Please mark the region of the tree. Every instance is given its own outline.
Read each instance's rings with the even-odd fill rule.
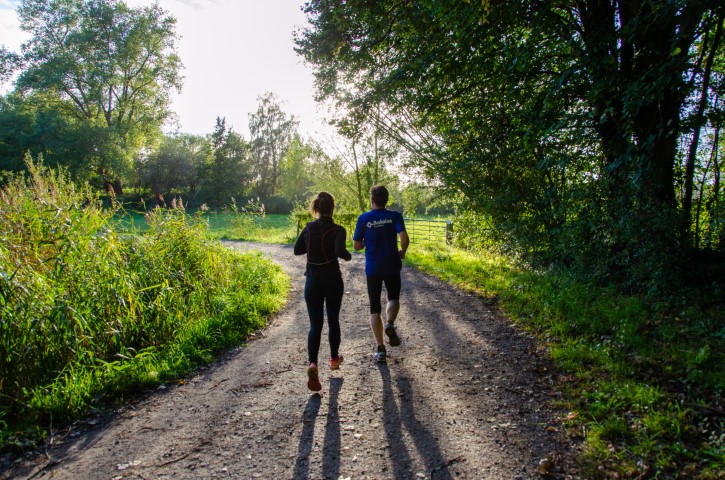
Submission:
[[[26,171],[25,157],[28,152],[35,157],[42,156],[45,164],[51,166],[63,165],[74,180],[82,182],[91,180],[88,169],[89,160],[98,154],[98,129],[65,116],[57,109],[53,107],[55,100],[44,93],[23,96],[13,93],[0,100],[0,170],[19,171]]]
[[[369,190],[373,185],[384,184],[391,193],[390,205],[395,201],[399,180],[390,170],[384,158],[384,148],[376,142],[374,137],[367,136],[363,137],[354,136],[335,145],[337,155],[331,156],[323,155],[315,165],[314,190],[319,191],[323,190],[332,193],[335,197],[338,209],[350,213],[361,213],[369,209]]]
[[[305,4],[310,26],[297,34],[297,50],[314,66],[319,99],[342,102],[351,116],[363,116],[378,111],[387,132],[410,151],[413,159],[432,176],[464,193],[473,208],[489,217],[495,227],[517,241],[519,251],[545,261],[574,262],[608,280],[631,282],[629,286],[662,285],[667,275],[687,262],[686,240],[681,237],[683,216],[675,193],[678,146],[683,130],[680,114],[696,84],[685,80],[697,65],[695,42],[722,20],[717,2],[583,1],[550,4],[538,2],[331,2],[316,0]],[[708,48],[716,48],[713,35]]]
[[[320,146],[313,143],[306,143],[299,135],[295,135],[283,157],[280,166],[280,179],[277,193],[292,204],[303,204],[307,202],[314,184],[314,165],[322,162],[325,155]]]
[[[106,0],[23,0],[18,9],[22,29],[32,36],[23,46],[20,62],[5,61],[4,64],[18,64],[21,70],[15,88],[24,95],[42,93],[54,99],[53,107],[65,117],[78,123],[94,138],[95,155],[88,158],[92,170],[107,188],[120,182],[130,171],[132,160],[142,147],[160,134],[160,127],[169,115],[169,93],[180,88],[180,62],[175,50],[175,20],[156,4],[149,7],[129,8],[124,1]]]
[[[164,137],[157,150],[145,159],[142,164],[143,180],[146,187],[150,188],[158,202],[164,202],[164,195],[187,191],[192,194],[196,192],[207,159],[210,155],[209,142],[204,137],[185,134]]]
[[[255,196],[263,198],[274,196],[279,186],[281,161],[296,131],[298,122],[293,116],[289,116],[282,111],[280,102],[273,93],[268,92],[258,98],[259,103],[257,112],[249,114],[249,128],[251,135],[251,150],[255,165]]]
[[[239,134],[227,127],[225,118],[217,118],[214,131],[209,137],[211,156],[207,165],[204,180],[204,190],[209,198],[212,206],[220,208],[231,203],[232,198],[246,194],[252,179],[252,166],[249,156],[249,146]]]
[[[337,127],[343,137],[347,139],[347,148],[339,153],[346,166],[347,190],[353,193],[354,204],[360,214],[369,209],[369,190],[373,185],[385,184],[391,192],[397,188],[398,181],[391,174],[397,160],[400,149],[397,144],[391,143],[390,138],[382,134],[377,116],[373,115],[369,118],[355,117],[337,120]]]

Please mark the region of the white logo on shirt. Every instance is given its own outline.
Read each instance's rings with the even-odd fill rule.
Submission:
[[[393,219],[384,219],[380,220],[374,221],[366,223],[367,228],[370,228],[384,226],[385,224],[389,224],[393,223]]]

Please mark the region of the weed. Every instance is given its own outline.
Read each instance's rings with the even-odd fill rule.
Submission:
[[[687,301],[688,307],[678,314],[637,297],[619,295],[614,291],[579,283],[565,272],[538,272],[520,265],[508,258],[482,250],[475,253],[445,246],[417,244],[408,250],[406,262],[438,276],[446,281],[496,299],[503,310],[522,327],[538,334],[564,375],[561,385],[567,409],[572,412],[566,426],[572,431],[585,432],[586,443],[582,458],[583,478],[721,478],[725,455],[722,413],[722,394],[725,383],[725,345],[721,333],[722,305],[711,304],[701,309],[693,298]]]
[[[0,438],[3,447],[25,447],[40,439],[51,426],[70,422],[92,407],[119,400],[130,392],[173,379],[209,361],[217,353],[240,343],[282,305],[290,282],[282,270],[260,255],[236,253],[211,240],[203,215],[188,215],[179,203],[169,210],[157,209],[145,214],[143,231],[128,227],[119,233],[118,208],[104,209],[89,188],[73,185],[62,170],[54,171],[28,159],[29,176],[10,178],[0,193],[0,341]]]

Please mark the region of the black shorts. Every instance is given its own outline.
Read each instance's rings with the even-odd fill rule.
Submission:
[[[381,296],[383,283],[385,285],[388,301],[399,300],[399,298],[401,287],[401,278],[400,273],[396,273],[396,274],[384,276],[366,276],[371,315],[372,314],[380,314],[382,310]]]

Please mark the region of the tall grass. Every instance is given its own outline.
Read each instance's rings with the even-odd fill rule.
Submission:
[[[559,426],[571,435],[585,440],[582,478],[680,478],[721,479],[725,466],[725,442],[723,404],[725,385],[725,332],[723,304],[705,309],[692,300],[678,310],[663,310],[638,298],[619,295],[612,291],[577,283],[564,272],[538,272],[518,267],[505,257],[484,252],[475,253],[438,245],[414,244],[408,251],[406,262],[494,300],[516,323],[537,334],[561,370],[559,385],[565,395],[561,405],[570,412]]]
[[[51,422],[62,423],[76,418],[92,405],[121,398],[129,391],[173,379],[210,360],[217,351],[240,344],[250,332],[263,326],[266,317],[281,306],[290,282],[280,269],[259,255],[235,253],[208,239],[207,223],[178,209],[149,212],[146,232],[119,234],[115,227],[115,209],[105,209],[89,188],[75,186],[62,171],[52,171],[28,160],[29,176],[9,178],[0,193],[0,438],[3,447],[28,444],[41,438]]]

